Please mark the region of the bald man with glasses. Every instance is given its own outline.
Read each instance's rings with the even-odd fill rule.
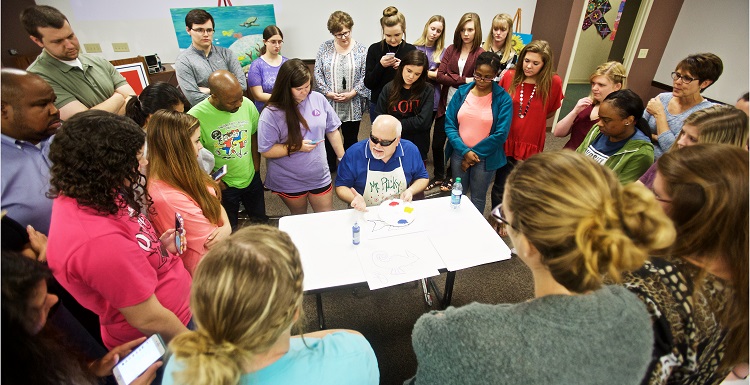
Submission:
[[[338,197],[360,211],[366,211],[366,206],[375,206],[388,199],[399,198],[405,201],[411,201],[415,195],[422,193],[427,185],[429,176],[417,147],[410,141],[401,139],[402,126],[399,120],[390,115],[380,115],[374,120],[369,139],[363,140],[349,147],[339,165],[335,184]]]

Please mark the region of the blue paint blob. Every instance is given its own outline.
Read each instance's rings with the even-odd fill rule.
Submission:
[[[408,224],[408,221],[405,219],[401,219],[396,223],[401,224]]]

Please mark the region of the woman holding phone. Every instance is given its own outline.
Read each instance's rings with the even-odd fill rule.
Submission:
[[[46,259],[56,279],[79,303],[99,316],[103,341],[106,347],[111,348],[147,334],[159,333],[166,341],[185,331],[191,316],[188,301],[191,278],[178,254],[174,228],[159,235],[145,214],[151,201],[146,185],[146,178],[138,169],[148,163],[142,156],[146,133],[129,118],[97,110],[89,110],[77,114],[66,122],[66,127],[57,134],[50,150],[51,193],[54,199]]]
[[[308,67],[299,59],[291,59],[282,65],[270,99],[260,116],[258,126],[258,150],[267,160],[267,172],[265,184],[273,193],[279,196],[293,215],[306,213],[308,201],[314,212],[329,211],[333,209],[331,174],[326,159],[325,149],[321,142],[326,138],[330,141],[338,159],[342,158],[344,154],[343,144],[339,130],[341,121],[331,106],[322,94],[310,91],[312,75]]]
[[[148,189],[153,201],[151,219],[157,231],[162,232],[174,226],[175,214],[180,214],[183,220],[187,246],[181,256],[188,272],[192,275],[199,261],[209,248],[230,235],[232,231],[227,214],[220,201],[220,190],[217,183],[200,169],[196,158],[202,146],[200,140],[200,128],[198,119],[190,115],[172,111],[159,110],[151,118],[147,126],[147,136],[151,150],[148,154],[149,170]]]
[[[434,92],[433,115],[432,113],[431,122],[435,120],[439,103],[441,91],[440,85],[436,82],[437,76],[437,69],[441,61],[444,52],[445,36],[445,20],[443,16],[439,15],[433,15],[428,20],[423,30],[422,34],[414,43],[415,48],[425,53],[427,57],[428,61],[427,82],[433,86]]]
[[[379,19],[384,40],[371,44],[367,51],[364,82],[365,86],[371,90],[370,109],[370,118],[372,123],[377,116],[376,108],[382,88],[395,77],[397,68],[407,52],[416,48],[404,40],[406,29],[406,23],[404,15],[395,7],[389,6],[383,12],[383,16]]]

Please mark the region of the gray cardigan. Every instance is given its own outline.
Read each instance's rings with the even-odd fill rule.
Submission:
[[[650,321],[644,305],[636,296],[619,286],[607,286],[590,294],[570,296],[552,295],[517,304],[490,305],[475,303],[459,308],[450,307],[444,312],[432,312],[424,315],[417,321],[412,334],[413,345],[418,361],[416,384],[617,384],[640,384],[651,358],[653,339]]]

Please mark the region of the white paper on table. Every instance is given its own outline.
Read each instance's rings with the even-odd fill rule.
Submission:
[[[393,237],[376,242],[363,243],[356,247],[359,260],[370,289],[373,290],[438,275],[438,268],[441,264],[440,256],[426,236],[411,236],[409,237]]]
[[[427,222],[425,217],[417,216],[412,223],[404,226],[392,226],[380,219],[377,207],[370,207],[364,215],[364,223],[360,226],[365,226],[364,233],[364,238],[369,240],[385,238],[421,232],[427,231]]]
[[[462,226],[451,225],[429,235],[429,239],[437,250],[448,271],[456,271],[493,262],[510,259],[511,257],[510,249],[484,219],[473,221],[460,221],[450,216],[445,216],[446,223],[461,223]],[[452,214],[464,214],[479,215],[475,208],[466,212],[457,212]]]

